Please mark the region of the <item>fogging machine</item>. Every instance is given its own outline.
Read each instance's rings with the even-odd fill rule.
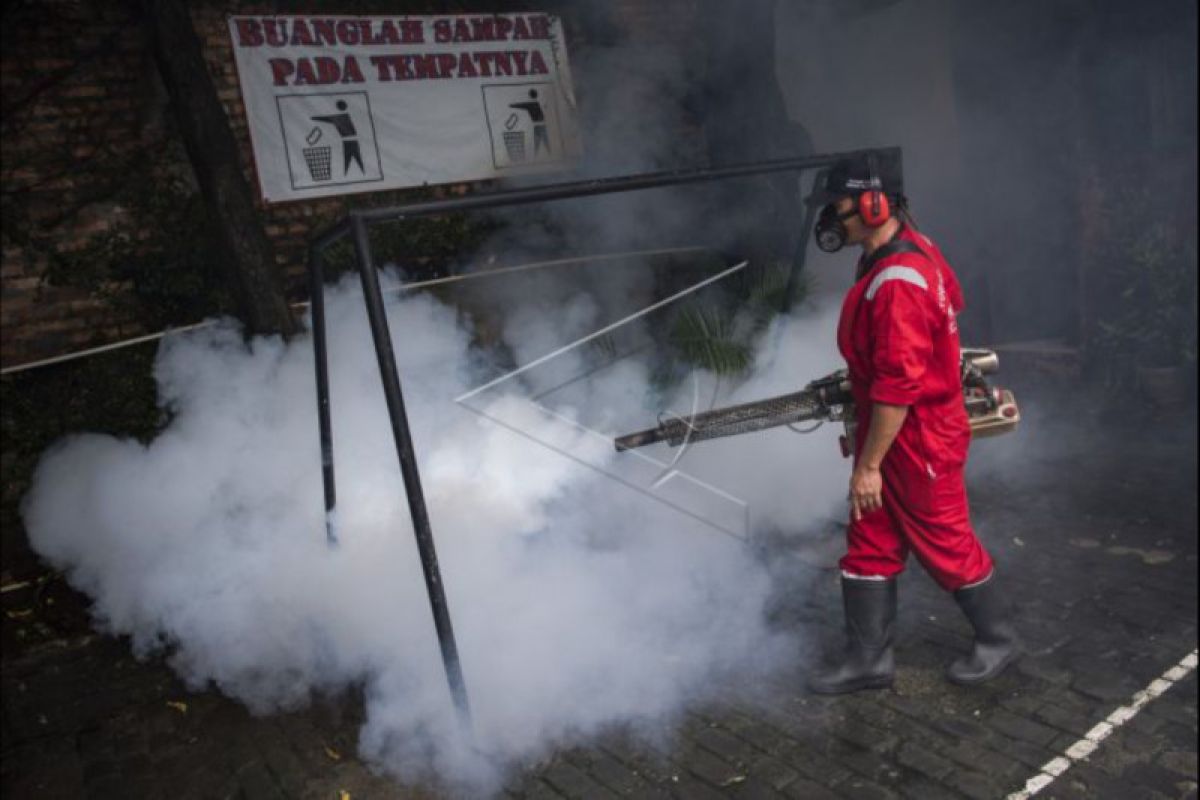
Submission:
[[[664,441],[674,447],[698,441],[742,434],[805,422],[841,421],[846,431],[840,440],[843,457],[849,457],[854,451],[855,416],[848,372],[842,369],[811,382],[803,390],[758,401],[725,407],[685,417],[677,416],[661,421],[657,427],[617,437],[614,441],[617,451],[624,451]],[[1008,389],[990,386],[986,377],[999,371],[999,359],[994,351],[976,348],[964,348],[961,353],[961,372],[964,401],[973,439],[1015,431],[1021,418],[1014,394]]]

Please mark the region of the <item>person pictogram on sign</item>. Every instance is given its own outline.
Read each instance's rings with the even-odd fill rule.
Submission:
[[[343,99],[336,102],[336,107],[340,114],[312,116],[311,120],[332,125],[342,138],[344,161],[343,172],[347,174],[352,160],[358,164],[360,170],[365,176],[365,169],[357,136],[357,131],[350,114],[346,111],[347,104]]]
[[[548,154],[551,151],[544,111],[537,99],[538,93],[536,89],[530,89],[529,93],[530,101],[512,104],[508,107],[527,112],[533,125],[534,143],[534,157],[540,152],[543,146]]]

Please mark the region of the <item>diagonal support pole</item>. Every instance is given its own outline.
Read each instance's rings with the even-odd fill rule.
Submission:
[[[417,543],[449,688],[461,723],[467,729],[470,725],[470,714],[467,695],[430,524],[422,490],[382,296],[378,275],[373,265],[367,222],[360,216],[352,215],[352,232],[368,317],[378,360],[386,400]]]
[[[309,252],[311,333],[313,340],[318,419],[320,438],[327,542],[331,547],[337,544],[337,534],[334,515],[336,504],[336,487],[334,469],[327,348],[326,322],[324,304],[324,248],[314,243]]]

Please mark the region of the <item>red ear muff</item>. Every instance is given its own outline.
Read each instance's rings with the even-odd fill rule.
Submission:
[[[882,191],[867,191],[859,195],[859,215],[866,226],[873,227],[878,227],[887,221],[891,216],[889,204],[887,197]]]

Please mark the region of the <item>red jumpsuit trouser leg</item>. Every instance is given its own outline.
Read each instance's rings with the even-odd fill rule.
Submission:
[[[847,536],[848,552],[839,562],[843,573],[850,577],[889,578],[902,573],[910,550],[943,590],[953,591],[983,580],[992,572],[992,561],[971,527],[962,468],[948,470],[934,477],[914,466],[905,466],[901,460],[888,457],[883,462],[883,507],[850,522]]]

